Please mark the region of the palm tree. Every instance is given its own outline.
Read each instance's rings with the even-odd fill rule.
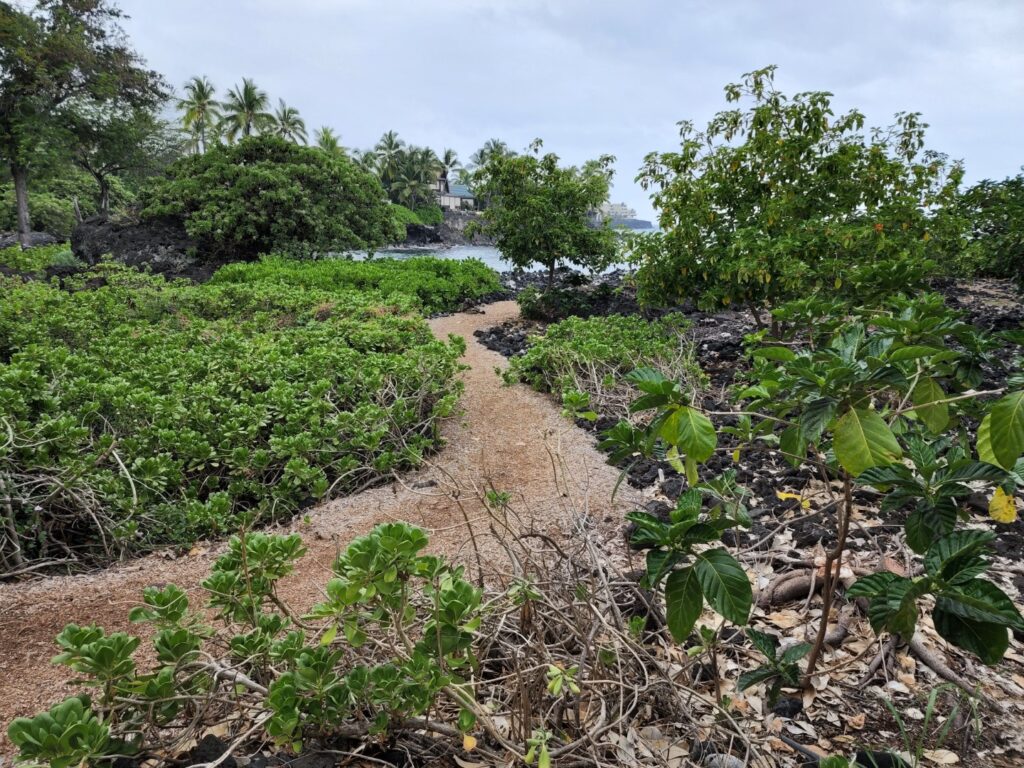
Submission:
[[[304,144],[308,141],[306,126],[297,109],[287,106],[283,100],[279,100],[279,105],[274,117],[276,135],[286,140]]]
[[[195,76],[184,85],[186,96],[177,102],[177,108],[183,111],[182,121],[184,129],[193,136],[194,145],[196,153],[204,153],[208,145],[207,129],[216,126],[220,119],[220,104],[215,97],[215,88],[207,77]]]
[[[442,177],[447,185],[450,175],[455,172],[459,171],[462,167],[455,149],[445,148],[439,160],[440,172]]]
[[[229,90],[228,97],[222,105],[225,111],[222,121],[228,141],[233,142],[238,136],[247,137],[264,130],[273,124],[274,117],[268,110],[269,98],[266,92],[258,88],[250,78],[243,78],[242,85]]]
[[[375,150],[353,150],[354,161],[362,168],[367,171],[376,175],[378,174],[379,166],[379,158]]]
[[[342,155],[346,152],[340,142],[340,139],[330,127],[322,126],[316,131],[315,140],[318,147],[328,153],[334,155]]]
[[[498,156],[506,156],[513,155],[505,142],[498,139],[488,139],[480,149],[471,156],[471,162],[477,166],[481,166],[486,165],[491,158]]]
[[[403,153],[404,141],[400,139],[395,131],[389,131],[382,135],[375,148],[378,161],[379,176],[386,189],[389,189],[398,174]]]
[[[405,168],[394,182],[391,190],[395,200],[414,210],[424,203],[429,201],[433,190],[430,183],[417,173],[415,168]]]

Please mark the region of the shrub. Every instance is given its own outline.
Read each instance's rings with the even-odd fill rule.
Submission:
[[[718,113],[701,133],[688,122],[681,123],[682,145],[674,152],[649,154],[639,178],[645,188],[653,187],[662,232],[633,239],[641,299],[671,305],[694,296],[703,308],[719,309],[724,305],[749,307],[760,325],[762,310],[820,289],[869,300],[890,292],[893,285],[910,290],[937,268],[934,260],[959,226],[959,218],[947,215],[963,172],[960,165],[935,152],[922,151],[926,126],[915,113],[900,113],[891,128],[865,131],[863,115],[855,110],[836,116],[828,92],[811,92],[789,97],[775,89],[773,67],[747,74],[743,82],[725,87],[728,102],[750,104]]]
[[[43,283],[0,278],[0,422],[7,439],[0,441],[0,495],[13,501],[14,542],[5,537],[0,562],[8,570],[20,560],[48,557],[105,558],[236,530],[241,521],[264,522],[287,517],[314,500],[373,482],[397,469],[413,466],[437,443],[437,422],[454,408],[461,385],[457,381],[462,341],[437,342],[407,298],[254,282],[191,286],[109,265],[68,282],[106,282],[101,288],[68,292]]]
[[[1024,172],[998,182],[985,180],[968,189],[958,201],[958,210],[967,222],[967,243],[960,261],[961,270],[969,275],[975,274],[1003,278],[1012,278],[1024,286]]]
[[[583,319],[572,317],[548,327],[544,335],[534,338],[525,355],[512,359],[503,377],[507,383],[522,381],[541,391],[551,392],[561,399],[574,415],[590,415],[595,412],[614,417],[624,416],[629,401],[635,393],[624,376],[638,367],[652,367],[678,378],[685,378],[694,388],[700,383],[701,375],[692,347],[682,336],[687,322],[679,315],[671,315],[657,321],[647,321],[638,316],[612,316]]]
[[[41,272],[50,266],[59,265],[72,265],[78,263],[66,242],[47,246],[39,246],[24,250],[18,245],[4,249],[0,249],[0,266],[24,272],[35,273]]]
[[[417,213],[403,205],[396,203],[392,203],[390,209],[393,216],[398,225],[404,228],[410,225],[419,225],[423,223]]]
[[[211,282],[216,285],[229,283],[274,282],[290,286],[331,291],[344,290],[374,290],[386,296],[398,294],[416,299],[427,312],[452,311],[464,303],[502,290],[496,273],[476,259],[460,261],[426,257],[406,259],[375,259],[367,261],[328,259],[311,262],[276,256],[264,258],[256,263],[227,265],[216,272]]]
[[[184,158],[171,166],[145,197],[144,216],[183,216],[188,233],[199,241],[202,252],[210,257],[247,259],[275,251],[328,252],[355,249],[373,249],[402,237],[378,180],[348,158],[267,136],[246,138],[233,145],[217,145],[205,153]]]
[[[426,205],[415,208],[415,213],[421,223],[427,225],[439,225],[443,223],[444,219],[443,212],[438,205]]]

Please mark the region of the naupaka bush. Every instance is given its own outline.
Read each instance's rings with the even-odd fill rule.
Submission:
[[[458,372],[462,341],[436,342],[410,299],[401,295],[313,290],[271,283],[192,286],[109,266],[79,277],[76,291],[40,283],[0,278],[0,509],[7,509],[0,549],[0,566],[7,573],[34,559],[99,559],[236,530],[242,520],[261,522],[284,518],[316,499],[365,485],[397,469],[415,465],[437,442],[437,421],[452,411],[459,393]]]

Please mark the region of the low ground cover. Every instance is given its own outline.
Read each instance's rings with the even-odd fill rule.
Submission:
[[[438,421],[453,411],[460,391],[457,374],[462,341],[437,342],[418,312],[421,301],[401,291],[402,265],[351,265],[340,270],[319,264],[281,262],[280,271],[296,277],[306,267],[320,279],[273,280],[251,275],[195,287],[108,264],[65,280],[64,289],[42,282],[0,277],[0,427],[0,493],[6,510],[0,558],[4,570],[12,573],[30,562],[105,559],[237,530],[239,525],[283,519],[317,499],[361,487],[402,468],[413,466],[438,443]],[[433,273],[416,263],[409,268],[410,281],[444,283],[444,267]],[[482,267],[451,267],[453,276],[468,272],[487,284]],[[456,282],[446,293],[454,302],[465,284]],[[344,273],[349,280],[323,280]]]
[[[19,245],[0,250],[0,268],[5,268],[15,271],[29,273],[40,273],[48,267],[66,265],[74,265],[78,264],[67,242],[48,246],[39,246],[24,250]]]
[[[215,285],[234,283],[270,282],[307,289],[376,291],[385,296],[397,294],[414,297],[425,312],[452,311],[467,302],[501,291],[502,287],[495,272],[477,260],[454,261],[428,257],[405,259],[376,259],[368,261],[354,261],[339,259],[308,261],[277,257],[267,257],[255,263],[236,263],[224,267],[215,274],[211,282]]]

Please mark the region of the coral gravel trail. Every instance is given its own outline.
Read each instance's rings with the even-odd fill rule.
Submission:
[[[619,471],[607,465],[588,435],[564,418],[552,400],[521,385],[504,387],[494,368],[506,366],[505,358],[475,342],[473,331],[499,324],[518,315],[517,303],[505,300],[474,311],[429,320],[432,330],[439,339],[454,333],[467,341],[461,415],[444,424],[445,447],[422,468],[392,483],[322,504],[286,528],[301,533],[309,551],[279,589],[283,598],[301,612],[318,601],[337,552],[356,536],[367,533],[375,524],[399,519],[425,527],[431,538],[430,550],[464,561],[475,575],[474,538],[485,564],[501,563],[497,543],[487,534],[492,521],[476,494],[488,487],[511,492],[520,523],[558,538],[570,531],[574,500],[586,504],[585,512],[611,536],[639,496],[623,482],[612,500]],[[128,624],[127,615],[145,586],[175,583],[188,591],[194,607],[204,603],[201,584],[224,542],[199,544],[185,556],[157,553],[86,575],[51,577],[29,582],[0,585],[0,755],[11,754],[5,727],[15,717],[35,714],[71,693],[70,670],[49,663],[56,651],[54,636],[68,623],[96,623],[110,632],[119,630],[146,634],[145,628]],[[552,448],[565,469],[556,476]],[[467,519],[473,536],[467,535]]]

